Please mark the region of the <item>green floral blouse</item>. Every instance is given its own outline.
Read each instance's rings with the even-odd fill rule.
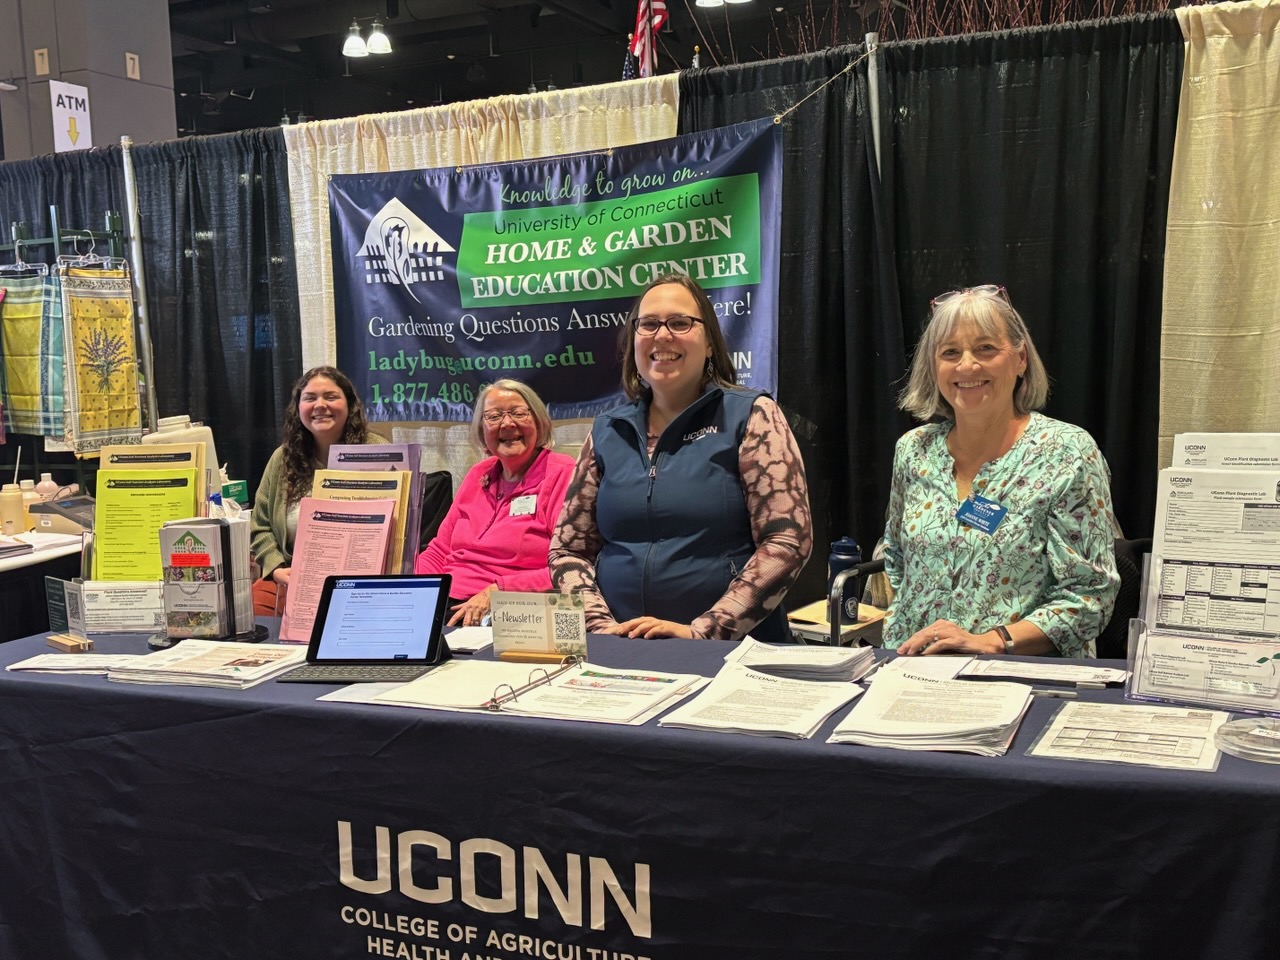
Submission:
[[[908,432],[897,442],[885,536],[886,572],[896,594],[884,627],[884,646],[893,649],[936,620],[948,619],[972,633],[984,633],[998,625],[1029,619],[1045,633],[1063,657],[1093,657],[1096,638],[1110,618],[1119,584],[1112,543],[1117,531],[1111,503],[1109,468],[1091,436],[1082,429],[1033,412],[1025,433],[1004,456],[983,465],[973,481],[974,492],[1009,509],[1006,517],[990,535],[959,522],[953,459],[945,442],[953,422],[931,423]]]

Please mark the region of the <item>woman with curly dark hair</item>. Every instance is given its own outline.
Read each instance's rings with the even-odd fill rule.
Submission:
[[[317,366],[304,373],[293,387],[282,430],[282,444],[271,456],[257,490],[251,523],[252,553],[261,568],[261,580],[254,584],[255,614],[269,616],[275,613],[276,585],[288,582],[300,500],[310,494],[315,469],[327,466],[329,450],[333,444],[358,444],[383,441],[369,430],[362,406],[350,378],[332,366]]]

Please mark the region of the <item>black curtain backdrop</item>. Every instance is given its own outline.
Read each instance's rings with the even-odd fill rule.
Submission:
[[[853,533],[868,551],[882,532],[894,439],[911,424],[895,407],[900,381],[931,296],[962,284],[1003,283],[1028,321],[1055,384],[1047,413],[1084,426],[1097,438],[1112,467],[1116,509],[1129,537],[1150,534],[1157,465],[1159,342],[1165,220],[1183,52],[1175,17],[1163,15],[881,46],[882,171],[873,162],[867,61],[841,73],[865,52],[856,46],[760,64],[686,72],[680,78],[680,129],[689,132],[794,110],[785,114],[778,399],[790,415],[808,467],[815,521],[815,552],[792,597],[802,603],[821,594],[829,541]],[[275,129],[135,147],[160,415],[188,414],[212,424],[222,458],[253,485],[274,446],[289,386],[300,370],[301,352],[285,147]],[[26,219],[35,235],[47,232],[47,206],[58,203],[66,226],[99,226],[105,209],[125,210],[119,149],[109,148],[0,164],[0,225]]]
[[[105,212],[112,209],[124,216],[126,208],[120,147],[106,147],[0,163],[0,243],[10,243],[10,223],[21,221],[26,223],[29,237],[48,236],[51,231],[49,205],[58,205],[60,226],[65,230],[76,228],[103,229]],[[51,263],[55,254],[50,247],[31,248],[27,260],[41,259]],[[11,255],[4,255],[4,262],[11,262]],[[62,252],[71,253],[66,247]]]
[[[784,152],[779,299],[779,401],[789,416],[805,460],[814,517],[814,554],[788,602],[792,607],[817,598],[825,592],[826,560],[831,540],[852,533],[868,552],[883,532],[888,473],[894,441],[908,423],[883,398],[893,396],[892,380],[899,376],[905,361],[891,248],[876,190],[864,66],[842,73],[865,53],[861,47],[842,47],[818,54],[753,65],[684,72],[680,80],[680,131],[691,132],[790,111],[782,120]]]
[[[252,490],[279,438],[279,424],[293,382],[301,372],[301,339],[285,144],[278,128],[136,146],[132,151],[137,183],[159,416],[187,415],[211,425],[219,454],[236,479],[248,479]],[[121,148],[113,147],[0,163],[0,225],[17,220],[26,221],[32,237],[50,233],[48,205],[59,205],[61,226],[102,228],[104,211],[114,209],[127,217]],[[0,462],[12,463],[17,443],[29,439],[16,435],[0,451]],[[23,463],[32,463],[34,443],[24,443]],[[71,463],[69,454],[50,459]]]
[[[233,478],[248,480],[252,491],[279,437],[279,425],[293,382],[302,371],[299,314],[285,144],[281,130],[273,128],[226,135],[192,138],[134,147],[133,154],[138,187],[160,417],[185,414],[211,425],[220,459],[229,464]]]
[[[1183,58],[1183,38],[1172,13],[1115,20],[884,46],[885,179],[893,209],[898,277],[907,344],[914,346],[933,296],[958,286],[1003,283],[1028,324],[1053,382],[1047,413],[1090,430],[1112,466],[1114,507],[1128,537],[1151,535],[1157,467],[1159,354],[1166,215]]]

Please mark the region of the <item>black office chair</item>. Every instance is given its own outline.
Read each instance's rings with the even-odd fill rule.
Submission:
[[[1142,582],[1141,578],[1143,554],[1151,552],[1152,538],[1133,539],[1115,539],[1114,546],[1116,567],[1120,575],[1120,585],[1111,619],[1096,641],[1096,656],[1105,659],[1126,659],[1128,650],[1129,621],[1137,615],[1141,604]]]
[[[423,498],[420,528],[419,551],[424,550],[437,532],[453,501],[452,475],[450,471],[444,470],[427,474],[423,486]]]

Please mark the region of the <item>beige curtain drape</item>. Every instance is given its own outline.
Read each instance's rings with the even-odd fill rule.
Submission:
[[[1280,151],[1280,1],[1181,7],[1176,12],[1187,44],[1173,163],[1167,232],[1161,355],[1160,465],[1169,465],[1174,434],[1193,431],[1280,431],[1280,392],[1274,388],[1280,359]]]
[[[331,174],[384,172],[530,159],[609,148],[675,136],[678,117],[678,77],[672,74],[655,78],[434,107],[397,113],[301,124],[285,127],[298,282],[304,368],[336,360],[327,179]],[[477,456],[467,440],[467,425],[455,424],[378,425],[398,440],[424,441],[424,470],[451,469],[456,485]],[[586,434],[580,422],[557,428],[557,442],[571,454]]]

